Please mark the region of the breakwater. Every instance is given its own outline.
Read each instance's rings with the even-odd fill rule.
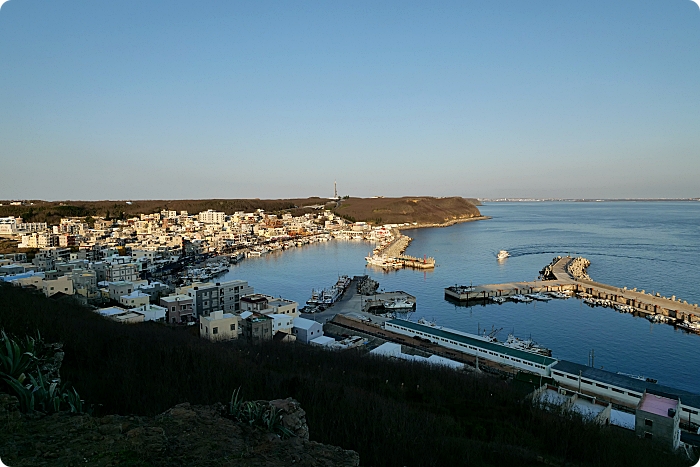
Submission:
[[[386,269],[414,268],[417,269],[431,269],[435,267],[435,259],[431,257],[418,258],[403,254],[412,240],[411,238],[403,234],[397,229],[392,229],[390,239],[379,246],[374,250],[371,256],[365,257],[368,264]]]
[[[470,286],[453,286],[445,288],[445,297],[459,302],[480,301],[492,301],[499,298],[509,298],[521,295],[542,292],[572,292],[583,298],[588,299],[587,303],[596,306],[606,306],[625,312],[629,312],[649,318],[653,321],[674,324],[690,332],[700,332],[700,310],[697,304],[691,304],[674,296],[668,297],[648,293],[644,290],[621,288],[592,281],[586,272],[586,268],[590,265],[590,261],[581,257],[574,258],[558,256],[539,273],[544,280]]]

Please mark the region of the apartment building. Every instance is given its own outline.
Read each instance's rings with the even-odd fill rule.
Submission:
[[[93,268],[96,272],[98,282],[135,281],[139,279],[139,271],[140,265],[136,263],[131,263],[131,257],[113,256],[103,261],[94,263]]]
[[[230,281],[217,283],[207,283],[191,287],[187,290],[187,294],[193,298],[194,317],[207,316],[213,311],[221,310],[225,312],[236,312],[240,311],[240,301],[242,296],[248,294],[252,294],[254,289],[248,285],[247,281],[239,280],[234,280]]]
[[[210,209],[206,211],[198,213],[198,218],[199,222],[207,224],[224,224],[225,220],[225,212],[217,212]]]
[[[247,312],[245,318],[241,320],[242,334],[246,339],[254,343],[270,340],[273,338],[273,319],[268,316],[253,312]]]
[[[193,321],[193,297],[183,294],[170,295],[172,296],[162,297],[159,304],[167,309],[166,320],[168,323],[175,324],[185,323]]]

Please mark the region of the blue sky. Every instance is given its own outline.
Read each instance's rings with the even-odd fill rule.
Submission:
[[[202,198],[330,196],[336,178],[341,196],[456,195],[482,197],[700,197],[700,8],[689,0],[588,1],[322,2],[147,1],[67,1],[9,0],[0,9],[0,198],[83,199]]]

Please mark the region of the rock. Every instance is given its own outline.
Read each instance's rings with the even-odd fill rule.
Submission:
[[[178,405],[155,417],[123,416],[113,415],[98,417],[61,413],[34,419],[20,415],[10,429],[0,429],[0,457],[7,465],[18,466],[54,465],[58,466],[87,465],[104,467],[108,465],[201,466],[281,467],[291,465],[306,466],[329,467],[333,466],[352,467],[359,466],[359,456],[355,452],[311,441],[304,411],[298,402],[292,399],[280,399],[268,403],[282,413],[283,425],[296,435],[286,440],[266,431],[239,423],[225,416],[222,404],[195,407],[187,403]],[[15,397],[0,394],[0,413],[18,413],[18,402]],[[26,445],[26,439],[31,440],[31,450]]]
[[[309,431],[305,416],[305,412],[297,401],[291,398],[270,401],[269,405],[282,413],[282,422],[284,427],[290,431],[296,436],[304,440],[309,440]]]

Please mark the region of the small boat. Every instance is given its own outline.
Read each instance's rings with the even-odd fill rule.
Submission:
[[[408,301],[404,299],[396,299],[392,300],[384,302],[384,308],[388,310],[395,310],[414,309],[415,304]]]
[[[545,301],[546,302],[551,300],[552,298],[549,296],[539,292],[537,293],[528,294],[527,296],[535,300],[541,301]]]
[[[491,299],[494,303],[501,304],[506,302],[506,298],[504,297],[496,296],[498,297],[491,297]]]
[[[506,259],[506,258],[510,256],[509,252],[505,250],[500,250],[498,254],[497,255],[497,259],[500,260]]]
[[[677,323],[678,328],[679,327],[687,331],[687,332],[691,332],[700,333],[700,323],[696,322],[689,322],[684,320]]]
[[[566,299],[570,297],[570,296],[564,293],[556,291],[551,291],[547,293],[551,296],[551,297],[559,299]]]
[[[528,303],[533,301],[533,299],[524,295],[520,294],[516,294],[511,297],[514,301],[519,302]]]

